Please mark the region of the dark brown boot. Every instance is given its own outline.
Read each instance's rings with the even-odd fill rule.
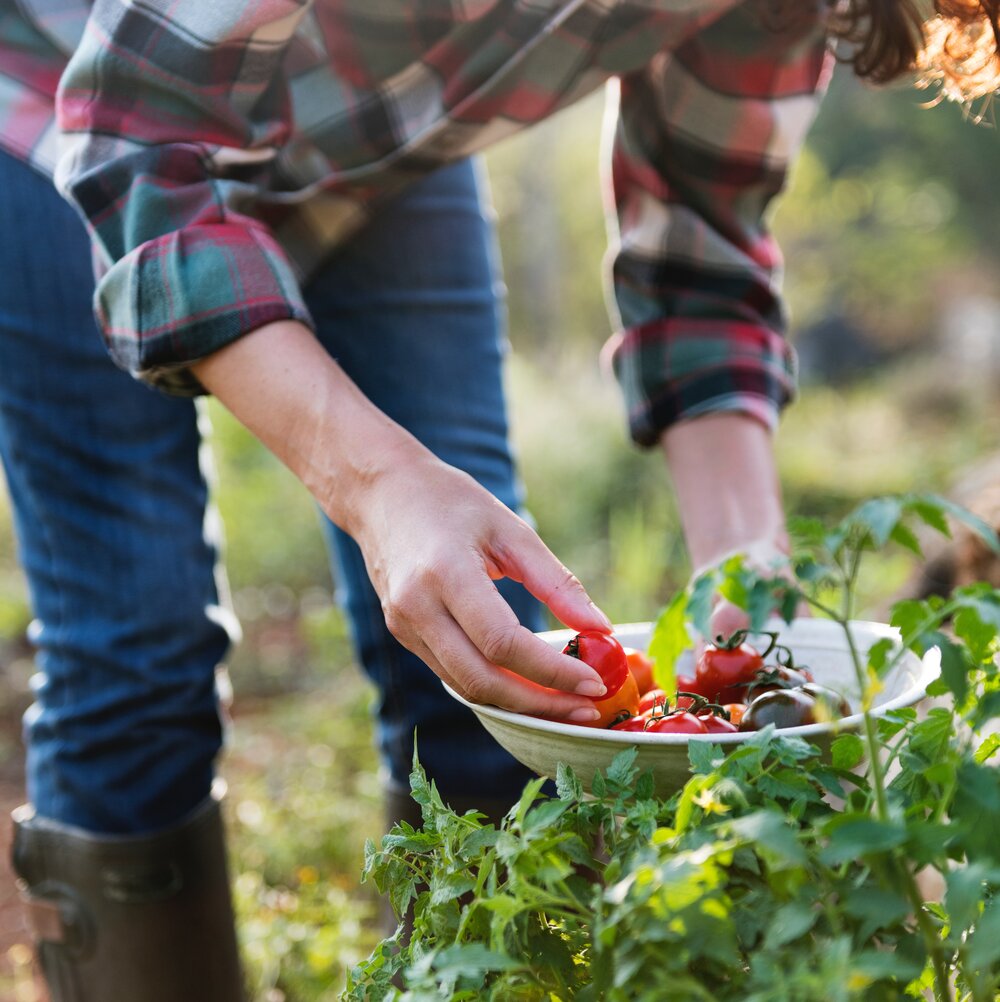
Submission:
[[[98,835],[37,816],[29,806],[14,811],[13,862],[52,1002],[245,1002],[236,941],[227,870],[222,820],[218,800],[213,796],[177,827],[140,837]]]

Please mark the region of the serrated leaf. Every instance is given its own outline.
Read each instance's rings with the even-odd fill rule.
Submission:
[[[931,616],[931,609],[926,602],[914,599],[899,601],[893,605],[890,615],[890,624],[898,629],[905,643],[909,643],[911,638]]]
[[[630,785],[636,772],[634,764],[638,754],[638,747],[631,746],[615,755],[606,772],[608,780],[623,786]]]
[[[923,555],[919,540],[915,533],[907,526],[900,521],[893,529],[890,535],[891,540],[907,549],[919,557]]]
[[[562,799],[574,801],[580,801],[584,795],[582,784],[572,769],[560,761],[557,765],[557,774],[556,781],[557,795]]]
[[[852,528],[856,527],[870,535],[876,546],[880,548],[886,544],[902,516],[903,504],[899,498],[891,496],[871,499],[863,503],[850,514],[845,521]]]
[[[996,554],[1000,554],[1000,540],[994,528],[981,518],[962,506],[945,498],[935,495],[926,495],[921,497],[920,502],[934,504],[943,512],[961,522],[975,534]],[[912,500],[907,503],[912,505]]]
[[[949,526],[942,507],[937,496],[932,495],[922,496],[912,495],[907,497],[906,504],[907,509],[917,516],[924,524],[947,537],[951,535]]]
[[[550,826],[564,814],[570,805],[565,800],[547,800],[532,807],[524,818],[523,829],[525,833],[530,833]]]
[[[698,740],[688,742],[688,756],[693,774],[708,774],[714,771],[716,765],[724,756],[718,747],[710,742]]]
[[[855,734],[845,734],[836,738],[831,746],[832,762],[835,768],[850,770],[854,768],[863,760],[865,752],[863,740]]]

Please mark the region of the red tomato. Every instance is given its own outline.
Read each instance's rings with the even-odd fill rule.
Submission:
[[[730,733],[737,732],[739,729],[737,725],[724,717],[710,712],[698,714],[698,718],[703,724],[707,732],[712,733]]]
[[[639,693],[644,694],[653,689],[656,685],[653,674],[654,662],[647,654],[636,649],[626,647],[624,650],[628,667],[636,681]]]
[[[571,639],[561,653],[580,659],[598,672],[608,691],[601,699],[606,700],[614,696],[631,676],[629,670],[624,650],[616,638],[609,634],[600,633],[596,631],[584,631]]]
[[[703,721],[692,714],[683,711],[678,713],[652,719],[646,727],[646,732],[665,733],[687,733],[691,734],[708,733]]]
[[[640,713],[640,714],[629,718],[616,724],[612,725],[612,729],[620,731],[637,732],[644,732],[650,717],[648,713]]]
[[[670,704],[665,691],[659,688],[655,688],[648,691],[640,698],[639,705],[639,709],[640,713],[654,709],[654,707],[662,707]]]
[[[733,647],[711,644],[707,645],[697,663],[695,679],[700,691],[705,691],[711,701],[722,704],[742,701],[747,685],[753,681],[756,672],[763,668],[763,659],[760,653],[748,644],[741,643]]]
[[[712,694],[708,692],[702,684],[694,676],[678,675],[675,677],[676,693],[689,693],[702,696],[711,701]],[[687,696],[677,695],[675,708],[686,709],[693,705],[696,701]]]

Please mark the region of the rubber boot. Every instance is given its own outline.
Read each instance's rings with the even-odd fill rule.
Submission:
[[[140,836],[97,835],[38,816],[29,805],[14,811],[13,863],[52,1002],[244,1002],[245,998],[237,948],[218,793],[213,795],[180,824],[167,830]]]

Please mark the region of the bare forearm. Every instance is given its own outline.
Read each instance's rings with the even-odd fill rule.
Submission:
[[[677,494],[683,528],[694,568],[701,569],[716,562],[727,554],[742,550],[766,551],[769,546],[779,552],[787,547],[785,520],[774,454],[772,433],[756,420],[738,413],[719,413],[679,423],[664,431],[661,441]]]
[[[193,368],[199,380],[303,482],[331,518],[350,532],[353,528],[362,491],[398,450],[418,452],[423,448],[407,432],[384,415],[367,400],[306,327],[293,321],[271,323],[195,364]]]
[[[545,546],[530,527],[467,474],[440,461],[404,429],[378,410],[359,390],[303,325],[284,321],[261,328],[196,364],[197,378],[304,482],[330,517],[356,538],[391,632],[451,686],[471,700],[552,716],[587,721],[600,716],[590,698],[606,691],[597,673],[576,659],[561,654],[523,628],[492,582],[504,576],[521,582],[565,624],[579,630],[610,630],[611,624],[591,602],[582,586]]]

